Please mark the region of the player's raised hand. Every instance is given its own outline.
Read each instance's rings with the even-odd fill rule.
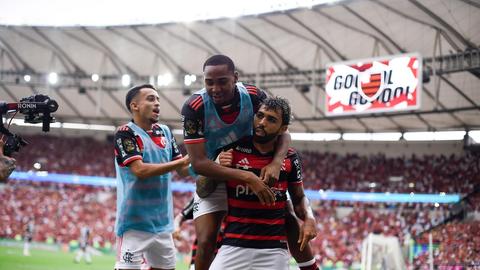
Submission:
[[[183,166],[188,166],[190,163],[190,158],[188,154],[186,155],[183,157],[182,156]]]
[[[309,242],[310,241],[315,238],[317,234],[316,229],[316,224],[315,219],[307,218],[304,222],[300,227],[298,243],[300,243],[300,251],[303,251],[306,246]]]
[[[226,167],[231,167],[233,162],[233,149],[230,149],[226,151],[222,151],[219,155],[218,160],[219,160],[219,164]]]

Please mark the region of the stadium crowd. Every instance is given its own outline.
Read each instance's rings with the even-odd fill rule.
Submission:
[[[381,154],[366,156],[355,154],[341,155],[327,152],[323,153],[310,151],[304,151],[299,153],[303,164],[305,188],[314,190],[367,191],[401,193],[437,193],[441,192],[465,194],[473,190],[475,186],[480,186],[480,154],[467,154],[460,156],[429,155],[391,158]],[[26,138],[30,145],[22,150],[22,158],[18,159],[17,170],[22,171],[28,171],[33,169],[33,164],[40,163],[41,169],[51,172],[114,177],[113,148],[112,143],[85,137],[30,136]],[[182,178],[174,173],[173,181],[193,182],[192,177]]]
[[[357,191],[421,192],[425,193],[452,192],[469,193],[480,183],[479,156],[467,154],[463,156],[418,156],[389,158],[384,155],[362,156],[354,154],[344,155],[329,153],[301,152],[304,169],[305,189]],[[92,241],[102,245],[115,243],[114,229],[116,201],[115,188],[31,182],[11,180],[0,189],[0,200],[5,204],[0,210],[0,238],[15,238],[22,234],[27,223],[33,221],[35,225],[34,241],[45,241],[49,238],[60,244],[78,239],[81,226],[90,226],[92,233]],[[402,244],[415,237],[419,243],[425,243],[426,234],[419,234],[439,224],[450,215],[451,207],[425,204],[351,203],[330,201],[312,202],[317,219],[318,235],[312,245],[318,260],[324,265],[340,263],[347,266],[360,261],[362,240],[370,233],[380,233],[390,236],[397,236]],[[37,162],[41,164],[41,170],[59,173],[72,173],[81,175],[114,176],[112,146],[107,142],[100,142],[90,138],[62,138],[51,136],[34,136],[26,138],[31,144],[23,149],[22,158],[18,159],[17,171],[35,170],[32,165]],[[480,238],[476,232],[480,231],[480,222],[447,223],[432,230],[434,241],[439,245],[435,250],[435,265],[450,265],[454,262],[465,262],[480,261]],[[188,253],[194,240],[194,227],[187,222],[182,231],[183,241],[175,241],[179,251]],[[191,197],[191,193],[174,192],[175,213],[179,212]],[[479,209],[479,196],[474,196],[469,203],[469,210],[478,213]],[[428,256],[421,252],[414,262],[416,266],[425,265]],[[176,181],[192,182],[192,179],[181,179],[176,175]]]
[[[0,198],[4,203],[4,207],[0,208],[0,238],[14,238],[22,235],[25,228],[29,222],[35,223],[34,241],[43,242],[50,238],[60,245],[78,239],[82,225],[90,227],[92,232],[91,242],[97,242],[100,246],[115,243],[114,227],[115,215],[115,190],[111,188],[66,184],[54,184],[11,180],[0,190]],[[312,202],[317,221],[318,237],[311,242],[318,261],[325,265],[339,263],[348,266],[361,260],[361,245],[364,238],[370,233],[379,233],[389,236],[397,236],[401,243],[406,243],[409,239],[443,221],[449,214],[449,207],[436,207],[426,204],[375,204],[353,203],[348,208],[335,201],[324,201],[320,202]],[[480,259],[480,240],[475,232],[479,231],[480,221],[467,223],[449,223],[433,230],[433,237],[440,246],[436,250],[435,263],[467,262]],[[193,226],[188,221],[182,230],[182,241],[175,241],[179,252],[188,253],[195,238]],[[192,196],[192,194],[175,192],[174,197],[175,214],[179,212]],[[420,255],[414,262],[419,265],[425,262],[425,255]],[[425,234],[418,236],[418,243],[425,243]],[[476,237],[472,242],[472,234]]]

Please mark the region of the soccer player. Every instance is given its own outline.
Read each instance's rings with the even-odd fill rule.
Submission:
[[[76,256],[75,261],[75,263],[80,263],[80,262],[83,256],[84,257],[87,264],[90,264],[92,261],[91,256],[88,249],[88,244],[90,236],[90,230],[87,226],[83,226],[80,231],[79,245],[79,249]]]
[[[304,194],[300,161],[298,155],[294,149],[290,148],[281,168],[279,180],[275,182],[272,188],[275,192],[276,200],[276,205],[263,205],[252,192],[248,185],[238,181],[227,181],[228,210],[224,238],[221,247],[210,268],[214,270],[227,269],[288,269],[289,256],[287,249],[287,237],[285,227],[287,200],[287,189],[292,201],[296,214],[303,222],[300,231],[299,241],[302,249],[312,239],[316,236],[316,225],[313,213]],[[249,171],[259,175],[262,167],[271,162],[277,143],[277,137],[286,131],[290,122],[290,108],[287,101],[281,98],[267,98],[263,103],[255,115],[253,136],[248,136],[233,144],[231,149],[226,153],[220,153],[220,165],[231,165],[242,170]]]
[[[171,171],[175,170],[182,176],[188,175],[189,158],[181,155],[171,131],[167,126],[158,124],[160,111],[159,96],[155,88],[151,85],[146,84],[131,88],[126,95],[126,105],[133,117],[132,121],[118,129],[115,134],[115,147],[117,183],[117,214],[116,218],[117,252],[116,269],[141,269],[142,265],[148,265],[155,269],[175,269],[175,249],[172,237],[173,225],[173,207],[171,185]]]
[[[188,220],[193,220],[193,213],[194,199],[192,198],[183,209],[175,218],[174,223],[175,231],[174,229],[173,237],[178,240],[182,240],[181,231],[181,227],[184,222]],[[191,250],[190,270],[195,270],[195,260],[197,252],[198,243],[197,238],[195,238]],[[217,238],[215,251],[213,252],[215,256],[221,245],[223,237],[223,230],[221,229]]]
[[[27,224],[25,228],[24,235],[24,242],[23,255],[26,256],[30,256],[30,245],[32,241],[35,229],[35,227],[33,219],[27,223]]]
[[[283,159],[287,153],[290,136],[286,135],[280,137],[275,157],[270,164],[266,164],[259,176],[249,172],[221,166],[214,161],[222,147],[232,143],[247,135],[251,135],[253,115],[257,111],[259,102],[266,97],[265,93],[256,87],[238,82],[238,74],[235,70],[235,65],[229,57],[222,55],[214,55],[206,60],[203,66],[205,88],[193,94],[185,103],[182,109],[184,132],[184,142],[195,172],[211,179],[204,181],[197,181],[197,191],[195,195],[194,220],[198,243],[196,258],[195,269],[200,270],[208,269],[211,263],[221,222],[227,210],[225,188],[224,184],[217,184],[213,179],[229,179],[241,181],[249,185],[251,189],[259,198],[261,202],[269,205],[274,203],[274,195],[266,183],[271,180],[275,181],[278,177]]]

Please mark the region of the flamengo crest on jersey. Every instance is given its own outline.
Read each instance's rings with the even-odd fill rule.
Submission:
[[[162,175],[139,180],[131,171],[129,167],[122,167],[115,161],[117,180],[117,206],[116,235],[121,236],[126,230],[136,230],[153,233],[166,232],[171,232],[173,229],[173,206],[171,186],[171,173],[167,173]],[[172,149],[171,145],[172,135],[168,127],[164,125],[160,125],[167,141],[164,148],[159,147],[152,139],[148,133],[131,121],[128,125],[136,135],[140,137],[143,143],[143,147],[142,158],[144,163],[163,163],[170,162],[172,158]]]
[[[195,93],[201,95],[204,103],[204,120],[204,127],[205,137],[207,141],[206,146],[207,155],[209,159],[214,159],[215,155],[219,149],[236,141],[245,136],[252,135],[253,115],[253,105],[249,93],[242,83],[238,82],[236,85],[240,95],[240,111],[234,122],[230,124],[223,122],[217,112],[213,101],[208,94],[205,88]]]

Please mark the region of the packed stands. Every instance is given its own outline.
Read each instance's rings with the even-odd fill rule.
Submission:
[[[325,201],[312,202],[317,220],[318,236],[311,242],[318,261],[325,265],[339,263],[348,266],[360,261],[362,240],[371,232],[398,237],[401,244],[408,244],[409,239],[415,239],[419,245],[428,243],[428,233],[431,232],[436,246],[434,259],[436,265],[451,265],[459,262],[465,264],[480,260],[479,220],[443,223],[451,214],[453,206],[412,203],[405,204],[393,203],[368,203]],[[479,155],[467,154],[463,156],[419,156],[388,158],[384,155],[363,156],[355,154],[341,155],[330,153],[301,152],[304,168],[305,188],[343,191],[408,192],[433,193],[444,192],[448,193],[457,192],[464,194],[471,193],[480,182]],[[0,210],[0,238],[14,238],[22,234],[27,223],[31,221],[35,223],[34,241],[44,242],[49,238],[61,244],[77,239],[82,225],[88,225],[92,231],[92,239],[102,246],[115,241],[114,229],[115,215],[115,189],[111,187],[99,187],[52,183],[42,183],[11,180],[0,189],[0,199],[4,205]],[[22,149],[22,156],[18,160],[18,170],[24,171],[33,170],[32,163],[41,163],[41,170],[60,173],[71,173],[83,175],[114,176],[112,146],[107,142],[100,142],[90,138],[62,138],[50,136],[33,136],[27,138],[31,145]],[[179,252],[188,253],[194,238],[194,228],[188,221],[182,232],[183,241],[175,241]],[[174,192],[175,213],[179,212],[191,197],[191,193]],[[480,195],[470,196],[465,210],[479,215]],[[426,265],[428,257],[425,252],[420,252],[413,262],[415,266]],[[176,181],[192,181],[175,176]],[[389,181],[393,175],[397,181]]]
[[[305,188],[316,190],[320,189],[342,191],[367,191],[401,193],[413,192],[418,193],[468,193],[480,184],[480,154],[466,154],[462,156],[430,156],[426,155],[422,156],[399,157],[393,158],[380,154],[368,156],[363,156],[356,154],[340,155],[333,153],[324,153],[305,151],[300,153],[302,160],[304,171]],[[112,143],[105,141],[98,141],[92,138],[82,137],[77,138],[48,136],[31,136],[26,138],[30,145],[22,150],[22,158],[18,160],[18,170],[24,171],[33,170],[33,164],[37,162],[41,164],[41,170],[52,172],[115,177]],[[193,182],[192,178],[181,178],[174,173],[174,181]]]
[[[18,235],[22,235],[25,227],[32,220],[35,225],[34,241],[44,242],[50,237],[57,243],[62,244],[78,239],[80,229],[84,224],[92,228],[92,240],[103,246],[106,242],[115,243],[114,227],[115,215],[115,190],[111,188],[61,184],[37,183],[12,180],[0,190],[0,199],[5,205],[0,210],[0,238],[14,238]],[[320,202],[312,202],[317,220],[318,234],[312,245],[318,260],[324,264],[341,262],[348,266],[360,260],[362,240],[371,232],[398,237],[401,243],[405,243],[408,237],[416,237],[419,232],[425,231],[442,222],[449,214],[449,207],[443,206],[437,207],[427,204],[376,204],[352,203],[348,206],[334,201],[324,201]],[[433,230],[433,237],[440,246],[437,250],[436,263],[450,263],[456,259],[467,262],[479,257],[480,241],[472,240],[471,235],[477,235],[480,223],[478,221],[467,223],[449,223]],[[175,242],[179,251],[188,253],[194,238],[194,230],[192,224],[187,222],[182,231],[183,240]],[[191,193],[174,192],[175,213],[178,213],[191,197]],[[425,263],[425,255],[420,255],[414,262],[420,264]],[[425,243],[426,234],[418,235],[418,243]]]

